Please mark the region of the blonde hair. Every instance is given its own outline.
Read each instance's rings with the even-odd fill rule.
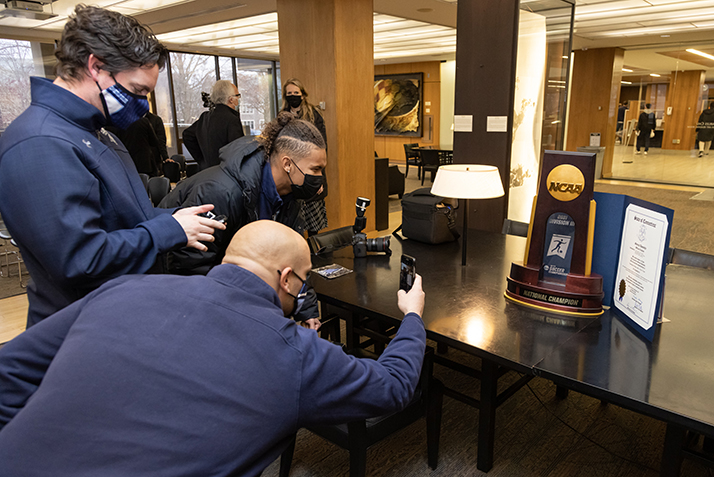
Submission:
[[[282,88],[282,111],[290,111],[290,107],[286,100],[286,89],[288,85],[293,85],[300,89],[302,97],[302,102],[298,116],[298,119],[306,120],[314,124],[315,116],[315,108],[312,104],[308,102],[307,97],[308,95],[301,81],[296,78],[291,78],[286,80]]]

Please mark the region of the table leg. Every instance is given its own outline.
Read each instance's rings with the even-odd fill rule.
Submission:
[[[660,477],[679,477],[683,458],[683,449],[686,433],[685,428],[668,422],[666,430],[663,455],[660,470]]]
[[[495,417],[497,405],[497,383],[498,379],[497,370],[497,364],[482,358],[479,420],[477,466],[478,469],[484,472],[488,472],[493,467],[493,459],[495,435]]]

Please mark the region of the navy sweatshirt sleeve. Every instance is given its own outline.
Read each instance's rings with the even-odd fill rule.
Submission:
[[[422,320],[417,314],[411,313],[404,317],[398,332],[378,360],[360,359],[345,354],[342,348],[319,338],[315,332],[310,330],[301,333],[306,340],[299,403],[299,427],[319,424],[342,423],[354,420],[378,416],[403,409],[411,400],[419,380],[425,349],[426,334]]]
[[[24,407],[28,399],[34,394],[41,382],[55,355],[78,316],[84,300],[75,303],[57,313],[50,319],[44,320],[21,334],[0,349],[0,422],[0,430]]]

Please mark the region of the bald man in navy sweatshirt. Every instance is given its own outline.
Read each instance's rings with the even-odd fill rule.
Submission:
[[[419,276],[410,292],[398,291],[398,306],[406,314],[397,334],[378,361],[355,358],[287,317],[297,309],[311,265],[307,244],[300,235],[276,221],[256,221],[238,230],[222,263],[204,276],[129,275],[111,281],[81,300],[40,322],[0,349],[0,473],[4,476],[100,476],[257,475],[281,454],[299,427],[352,421],[397,411],[409,403],[419,378],[425,346],[425,330],[420,316],[425,302]]]

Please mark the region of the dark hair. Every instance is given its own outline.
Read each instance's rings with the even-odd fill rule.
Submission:
[[[714,109],[714,101],[713,101],[709,103],[709,109]]]
[[[169,51],[163,46],[149,29],[131,17],[98,7],[79,4],[66,23],[61,39],[55,53],[57,59],[56,74],[65,80],[80,79],[87,67],[88,58],[91,53],[105,64],[103,68],[112,74],[139,67],[157,65],[163,70]]]
[[[645,106],[646,109],[650,109],[651,108],[651,104],[650,103],[646,103]]]
[[[314,146],[321,149],[326,149],[326,144],[321,134],[313,124],[303,120],[295,118],[293,114],[287,111],[281,111],[274,119],[265,126],[258,140],[263,147],[269,158],[274,153],[286,153],[294,155],[297,160],[309,155]]]

